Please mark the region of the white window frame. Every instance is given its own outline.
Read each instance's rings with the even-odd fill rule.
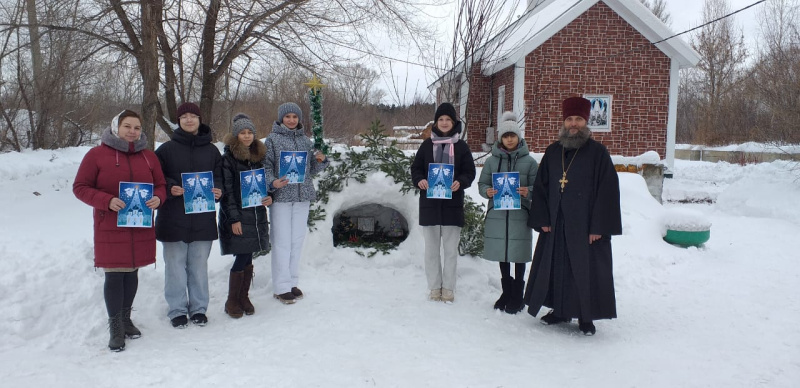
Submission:
[[[506,89],[505,85],[501,85],[498,89],[497,94],[497,106],[496,127],[500,123],[502,119],[502,115],[505,111],[505,95]]]

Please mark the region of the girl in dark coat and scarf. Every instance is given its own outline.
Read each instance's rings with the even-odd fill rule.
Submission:
[[[249,290],[253,274],[252,258],[254,253],[265,253],[270,250],[269,237],[269,230],[266,207],[272,205],[272,197],[268,195],[261,198],[261,206],[242,208],[242,201],[240,172],[263,168],[266,146],[255,137],[255,126],[247,115],[240,113],[233,118],[232,133],[226,136],[224,140],[225,145],[222,170],[223,182],[223,195],[220,201],[219,224],[220,244],[223,255],[234,254],[235,260],[230,272],[228,297],[225,306],[225,313],[234,318],[241,318],[244,314],[251,315],[256,311],[249,298]]]
[[[411,166],[411,173],[414,186],[420,188],[419,213],[419,222],[423,229],[425,244],[425,265],[428,287],[430,291],[429,299],[436,301],[453,302],[456,282],[457,250],[461,229],[464,224],[464,190],[469,187],[475,179],[476,171],[470,149],[466,142],[460,139],[461,122],[457,120],[455,108],[450,103],[443,103],[437,108],[430,138],[422,143]],[[429,185],[427,180],[429,163],[446,163],[454,165],[452,192],[452,199],[430,199],[425,196]],[[440,255],[442,247],[444,251],[443,261]]]
[[[104,297],[107,310],[110,335],[109,348],[114,351],[124,351],[125,337],[136,338],[141,336],[140,330],[133,325],[130,317],[133,303],[138,287],[138,268],[155,263],[156,241],[154,228],[123,228],[117,226],[117,213],[127,205],[119,197],[119,185],[121,181],[153,183],[153,197],[144,204],[151,209],[157,209],[166,197],[166,185],[159,161],[155,154],[147,148],[147,138],[142,132],[140,115],[132,111],[125,110],[113,119],[111,127],[103,132],[100,145],[89,151],[81,162],[73,186],[73,191],[76,197],[94,208],[94,244],[95,266],[105,269]]]

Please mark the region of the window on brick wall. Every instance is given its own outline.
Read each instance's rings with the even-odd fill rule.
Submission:
[[[503,85],[498,88],[497,97],[497,106],[496,127],[501,121],[502,115],[505,110],[505,85]]]

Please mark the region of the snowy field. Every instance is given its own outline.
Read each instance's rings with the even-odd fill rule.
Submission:
[[[139,270],[140,286],[132,317],[144,334],[140,339],[128,340],[125,352],[109,353],[106,318],[102,295],[103,271],[93,269],[91,208],[74,198],[70,187],[86,148],[0,154],[0,188],[6,205],[0,216],[3,227],[0,244],[0,387],[206,387],[210,386],[297,387],[798,387],[800,382],[800,175],[786,161],[746,166],[677,161],[674,179],[665,181],[664,207],[650,197],[639,175],[621,174],[624,235],[613,239],[619,319],[596,322],[598,333],[593,337],[581,336],[576,323],[548,328],[525,312],[513,316],[491,309],[500,291],[498,264],[467,256],[460,259],[455,304],[427,302],[420,231],[412,225],[410,238],[390,255],[363,259],[351,249],[335,249],[331,244],[329,220],[308,236],[301,268],[301,285],[307,297],[294,305],[284,306],[272,298],[268,260],[257,258],[252,296],[257,314],[234,321],[222,312],[232,257],[221,257],[216,242],[209,263],[211,298],[208,326],[176,330],[170,326],[163,297],[164,265],[159,250],[158,264]],[[661,240],[662,216],[676,208],[688,208],[705,216],[712,224],[711,240],[701,249],[672,247]],[[353,187],[349,193],[331,199],[330,218],[340,204],[354,205],[370,196],[392,202],[400,190],[390,182],[375,177],[376,188]],[[416,222],[415,200],[396,205]],[[467,191],[477,198],[475,186]]]

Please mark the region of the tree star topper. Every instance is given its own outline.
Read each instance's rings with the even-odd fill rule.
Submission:
[[[316,74],[314,74],[312,78],[309,82],[305,83],[304,84],[304,85],[309,87],[312,91],[315,94],[324,87],[327,85],[323,84]]]

